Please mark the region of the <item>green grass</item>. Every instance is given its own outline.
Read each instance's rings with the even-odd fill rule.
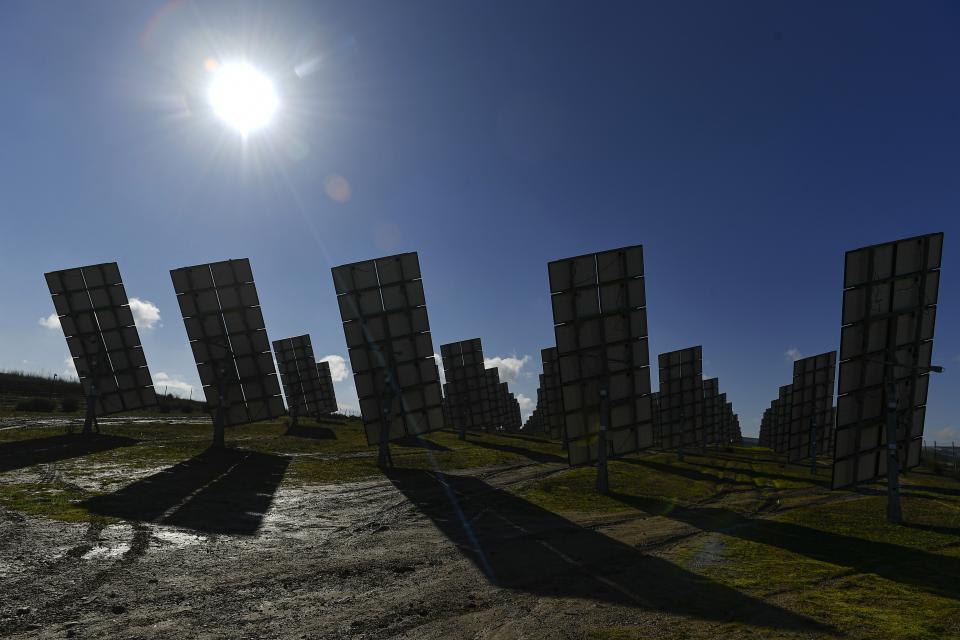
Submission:
[[[530,503],[573,519],[615,515],[619,535],[632,535],[663,559],[704,579],[832,627],[841,636],[852,638],[960,638],[960,481],[920,468],[903,477],[904,526],[885,524],[883,485],[864,486],[862,493],[829,491],[829,473],[822,460],[820,474],[811,476],[806,465],[781,465],[768,451],[748,446],[688,455],[681,463],[673,453],[646,453],[610,461],[610,495],[595,494],[595,468],[566,468],[564,451],[557,443],[507,434],[472,434],[463,442],[452,432],[435,432],[422,439],[421,446],[393,444],[391,450],[398,468],[455,470],[521,463],[544,466],[540,478],[512,489]],[[21,513],[72,522],[111,522],[86,510],[82,503],[98,495],[112,493],[137,480],[195,458],[209,446],[213,430],[209,425],[119,424],[102,427],[105,434],[130,439],[122,446],[0,474],[0,503]],[[384,477],[376,465],[376,447],[368,446],[359,421],[315,423],[304,419],[297,435],[288,435],[284,420],[227,429],[227,446],[290,458],[281,482],[287,487],[343,483]],[[660,637],[699,638],[808,637],[801,634],[736,622],[701,622],[654,630]],[[625,625],[594,628],[588,637],[600,640],[629,640],[652,636],[650,628]],[[5,445],[57,435],[53,429],[13,429],[0,432],[0,464]]]
[[[849,638],[934,639],[960,636],[960,483],[921,468],[905,476],[902,502],[905,526],[885,523],[886,498],[880,484],[866,487],[866,494],[827,491],[825,473],[814,479],[798,465],[780,466],[763,450],[744,448],[712,458],[690,456],[681,464],[671,455],[655,455],[635,462],[613,461],[610,470],[611,498],[589,494],[596,476],[594,469],[577,469],[553,476],[524,491],[527,499],[559,512],[627,513],[632,510],[663,521],[663,527],[711,534],[694,536],[663,551],[671,561],[710,580],[826,624]],[[767,637],[756,628],[725,625],[697,632],[681,626],[674,637]],[[650,636],[646,629],[619,626],[594,629],[589,637],[604,640],[631,640]],[[700,566],[694,562],[709,543],[714,551],[712,561]],[[653,530],[657,523],[647,520],[644,526]],[[785,637],[781,631],[768,637]]]
[[[0,503],[19,510],[56,519],[75,521],[82,518],[82,508],[64,509],[71,500],[77,503],[94,496],[115,491],[130,483],[131,479],[158,472],[196,457],[208,448],[212,438],[212,426],[120,423],[101,426],[101,434],[130,439],[132,446],[123,446],[56,461],[59,477],[69,480],[69,487],[95,485],[97,489],[74,494],[65,489],[63,500],[51,501],[44,497],[51,488],[33,481],[17,482],[8,479],[0,488]],[[384,477],[377,465],[377,448],[368,446],[359,420],[315,422],[311,419],[303,419],[296,435],[287,435],[287,421],[265,422],[228,428],[226,434],[227,447],[287,457],[291,460],[282,480],[288,486],[334,484]],[[391,447],[394,464],[400,468],[454,470],[542,460],[562,462],[566,459],[558,444],[530,438],[490,434],[469,434],[466,441],[460,441],[454,433],[436,432],[422,439],[425,446],[406,446],[394,443]],[[0,462],[4,443],[38,441],[61,433],[58,429],[10,429],[0,431]]]

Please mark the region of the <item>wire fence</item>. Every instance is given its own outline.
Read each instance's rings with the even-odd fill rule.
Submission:
[[[960,474],[960,449],[956,442],[945,443],[924,440],[921,450],[921,463],[943,472],[955,474]]]

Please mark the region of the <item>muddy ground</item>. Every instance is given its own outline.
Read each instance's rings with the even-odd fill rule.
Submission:
[[[506,491],[562,470],[566,465],[526,463],[448,474],[412,470],[391,472],[387,479],[340,485],[289,487],[280,483],[285,464],[261,453],[235,452],[177,471],[177,485],[165,486],[170,470],[146,469],[123,491],[90,501],[89,509],[122,524],[72,524],[0,510],[0,635],[35,638],[452,638],[717,637],[732,632],[782,637],[833,634],[816,622],[701,577],[696,571],[722,555],[722,538],[674,520],[638,513],[588,518],[560,517]],[[733,488],[713,501],[755,511],[759,517],[777,501],[768,490]],[[49,480],[59,472],[55,462],[14,472],[17,481]],[[631,636],[618,636],[616,630],[629,628]]]

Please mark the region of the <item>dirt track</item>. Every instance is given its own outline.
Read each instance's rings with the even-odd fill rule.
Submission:
[[[493,470],[443,476],[421,471],[398,471],[385,481],[293,488],[271,484],[279,471],[259,459],[224,460],[220,475],[208,468],[182,471],[211,475],[190,484],[205,487],[180,497],[157,491],[165,476],[149,476],[134,483],[121,502],[99,502],[91,508],[105,515],[120,515],[139,524],[71,524],[31,518],[9,511],[0,513],[0,584],[5,597],[0,609],[0,635],[47,638],[583,638],[592,629],[626,624],[652,637],[675,637],[681,630],[706,637],[721,634],[732,619],[787,635],[826,631],[811,621],[707,580],[663,557],[684,544],[693,549],[692,568],[715,560],[718,540],[673,520],[635,515],[572,522],[499,489],[555,472],[561,466],[522,464]],[[723,500],[756,500],[757,493],[733,491]]]

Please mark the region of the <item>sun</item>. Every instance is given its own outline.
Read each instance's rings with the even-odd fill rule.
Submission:
[[[208,92],[209,101],[214,112],[228,125],[245,137],[251,133],[269,124],[279,107],[279,100],[272,83],[268,77],[246,62],[237,62],[214,66],[214,76]]]

